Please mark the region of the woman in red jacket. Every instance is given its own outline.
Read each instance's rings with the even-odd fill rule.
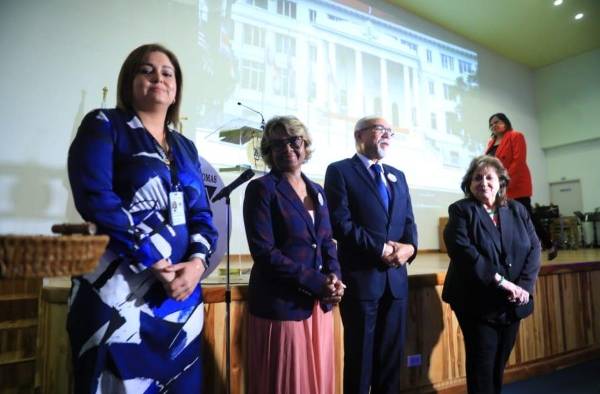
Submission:
[[[488,155],[497,157],[508,171],[509,176],[511,180],[507,192],[508,198],[516,200],[523,204],[527,209],[531,217],[543,247],[549,250],[548,258],[551,260],[557,256],[557,249],[551,239],[550,235],[544,228],[539,221],[532,213],[531,199],[532,193],[532,183],[530,171],[527,165],[526,160],[527,151],[526,142],[523,133],[513,129],[510,121],[504,113],[496,113],[489,118],[489,127],[492,134],[487,146],[486,153]]]

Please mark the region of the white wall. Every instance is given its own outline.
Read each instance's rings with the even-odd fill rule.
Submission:
[[[538,116],[540,120],[540,126],[543,131],[542,136],[542,148],[549,148],[567,144],[600,138],[600,126],[598,120],[598,111],[600,107],[600,48],[580,55],[569,58],[561,62],[541,68],[535,72],[535,86],[538,105]]]
[[[558,182],[568,180],[580,180],[582,191],[583,208],[584,212],[591,212],[600,207],[600,171],[598,170],[600,157],[600,137],[599,138],[589,141],[565,145],[558,147],[546,149],[546,157],[548,165],[548,182]]]
[[[195,69],[200,53],[189,49],[195,47],[197,8],[192,0],[167,1],[155,0],[108,1],[74,0],[2,1],[0,16],[0,48],[4,58],[0,65],[0,84],[3,88],[0,116],[3,120],[0,154],[0,233],[47,233],[52,223],[78,220],[70,196],[65,170],[67,150],[82,116],[101,104],[101,87],[109,86],[108,106],[114,106],[117,73],[124,58],[137,45],[149,42],[160,42],[171,48],[179,57],[184,69],[185,85],[182,112],[192,117],[197,113],[196,103],[186,99],[193,90],[219,88],[209,80],[201,79]],[[477,52],[479,56],[480,90],[471,109],[477,113],[482,134],[487,135],[487,120],[490,114],[500,111],[508,114],[516,128],[526,133],[528,143],[529,163],[534,175],[534,200],[547,203],[548,197],[545,160],[541,150],[538,122],[536,117],[532,71],[388,4],[377,1],[376,6],[392,15],[408,27]],[[429,203],[430,195],[415,193],[416,216],[419,227],[421,248],[434,249],[438,247],[437,218],[446,214],[446,205],[458,196],[458,184],[455,195],[442,196],[443,206]],[[234,233],[232,252],[241,253],[247,251],[242,232],[240,209],[240,191],[233,198]],[[193,139],[193,130],[184,130],[185,134]],[[225,175],[225,183],[232,177]]]
[[[583,208],[586,212],[591,211],[600,206],[600,171],[597,170],[600,156],[600,126],[598,121],[600,106],[600,48],[537,70],[535,74],[535,88],[538,105],[537,113],[542,129],[542,140],[547,162],[548,182],[580,179],[582,188]]]
[[[0,115],[3,120],[2,135],[3,142],[0,147],[0,233],[48,233],[52,223],[79,220],[70,198],[66,173],[66,158],[68,147],[84,114],[94,108],[100,107],[103,87],[109,87],[108,106],[114,106],[117,74],[126,55],[139,44],[150,42],[162,42],[178,53],[181,62],[188,65],[198,55],[184,49],[195,44],[196,7],[192,3],[155,0],[142,1],[40,0],[23,1],[9,0],[0,4],[0,50],[3,59],[0,63],[0,84],[3,88]],[[185,78],[191,87],[199,84],[192,73]],[[192,113],[193,103],[184,101],[182,111]]]

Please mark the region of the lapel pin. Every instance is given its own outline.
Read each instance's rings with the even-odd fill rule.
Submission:
[[[390,182],[395,182],[397,181],[397,177],[393,174],[388,172],[387,177]]]
[[[319,191],[318,196],[318,201],[321,206],[325,205],[324,204],[324,200],[322,195]]]

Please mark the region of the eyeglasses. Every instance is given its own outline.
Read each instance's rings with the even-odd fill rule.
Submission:
[[[302,136],[293,136],[288,138],[280,139],[275,139],[270,142],[270,145],[273,150],[278,150],[280,151],[285,149],[289,145],[294,149],[299,149],[303,146],[304,140]]]
[[[387,128],[381,125],[372,125],[356,130],[359,132],[367,130],[373,130],[379,135],[383,135],[385,132],[391,139],[395,134],[391,128]]]

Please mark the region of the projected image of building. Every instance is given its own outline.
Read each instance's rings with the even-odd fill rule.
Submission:
[[[224,157],[243,162],[245,154],[222,153],[240,149],[219,141],[217,132],[205,138],[218,127],[235,128],[243,125],[258,126],[259,116],[237,105],[239,101],[264,113],[266,117],[278,114],[294,114],[307,124],[314,140],[315,154],[304,170],[320,178],[329,162],[351,155],[354,151],[353,126],[357,119],[365,115],[380,114],[392,123],[397,136],[386,161],[406,170],[409,181],[416,186],[428,188],[455,189],[463,170],[472,157],[482,151],[481,130],[469,131],[465,124],[464,101],[476,89],[477,53],[408,29],[396,24],[380,11],[355,1],[336,2],[330,1],[246,0],[234,2],[208,1],[199,3],[200,47],[212,56],[222,60],[213,65],[213,75],[223,79],[223,89],[201,108],[204,131],[199,132],[199,138],[221,145],[200,152],[212,162],[232,165],[240,163],[224,162]],[[431,182],[426,175],[437,170],[446,183]]]

